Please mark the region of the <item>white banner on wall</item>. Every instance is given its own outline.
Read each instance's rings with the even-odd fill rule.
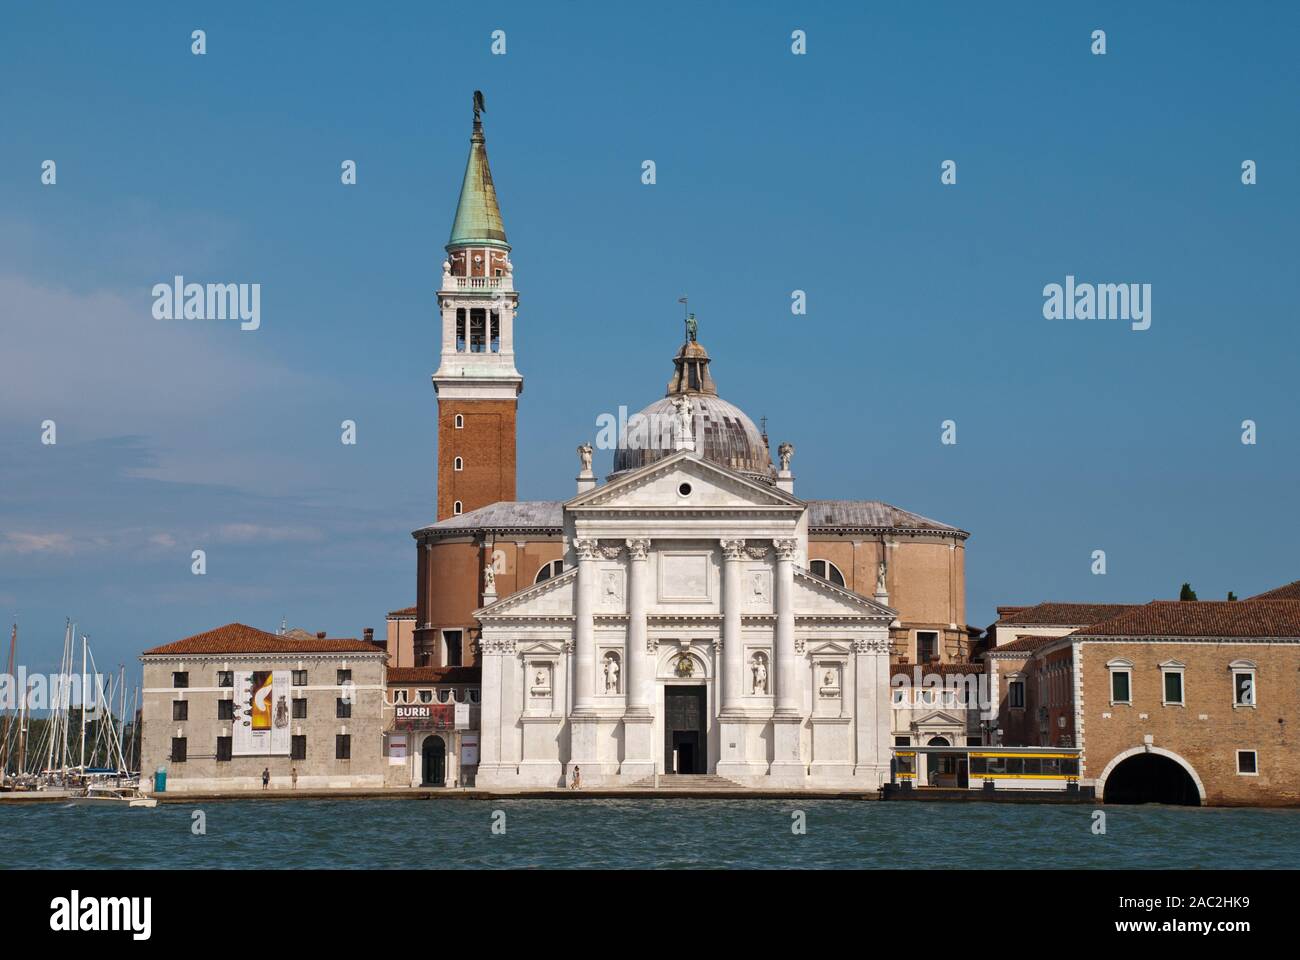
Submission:
[[[389,746],[388,757],[390,765],[402,765],[406,763],[407,759],[408,742],[406,734],[389,734]]]
[[[471,766],[477,766],[479,759],[479,734],[463,734],[461,740],[461,755],[460,760],[462,767]]]
[[[468,730],[470,726],[470,707],[468,703],[461,703],[459,702],[455,704],[454,717],[455,730]]]
[[[291,692],[290,671],[236,671],[234,675],[234,716],[232,738],[232,756],[288,756],[291,746],[289,697]]]

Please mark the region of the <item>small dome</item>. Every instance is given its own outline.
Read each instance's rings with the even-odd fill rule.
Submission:
[[[676,452],[668,431],[676,429],[677,413],[674,402],[678,396],[687,395],[691,402],[696,454],[703,458],[760,481],[775,483],[775,473],[765,437],[750,418],[739,408],[717,396],[716,386],[708,369],[710,359],[704,346],[690,339],[674,357],[675,371],[666,395],[629,418],[628,437],[615,452],[612,478],[666,458]]]

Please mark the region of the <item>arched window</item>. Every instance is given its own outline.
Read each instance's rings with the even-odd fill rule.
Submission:
[[[543,565],[538,571],[535,577],[534,583],[539,583],[558,575],[564,570],[563,559],[558,559]]]
[[[454,515],[460,515],[463,511],[463,506],[461,501],[458,500],[454,502],[453,511]]]
[[[809,568],[813,574],[828,580],[837,585],[842,587],[846,586],[846,581],[841,571],[830,561],[823,559],[815,559],[810,561]]]
[[[462,429],[464,426],[464,418],[462,414],[456,414],[454,420],[454,429]]]
[[[458,456],[454,458],[453,467],[454,471],[462,471],[463,469],[464,463],[462,458]]]

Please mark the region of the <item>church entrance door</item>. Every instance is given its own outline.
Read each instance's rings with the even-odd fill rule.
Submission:
[[[664,768],[667,773],[690,774],[707,774],[707,760],[705,726],[706,712],[706,690],[704,685],[669,685],[664,688],[665,706],[665,761]]]

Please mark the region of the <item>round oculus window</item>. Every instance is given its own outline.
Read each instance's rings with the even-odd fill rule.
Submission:
[[[690,483],[684,482],[678,486],[678,495],[684,497],[688,497],[692,492],[692,487]]]

